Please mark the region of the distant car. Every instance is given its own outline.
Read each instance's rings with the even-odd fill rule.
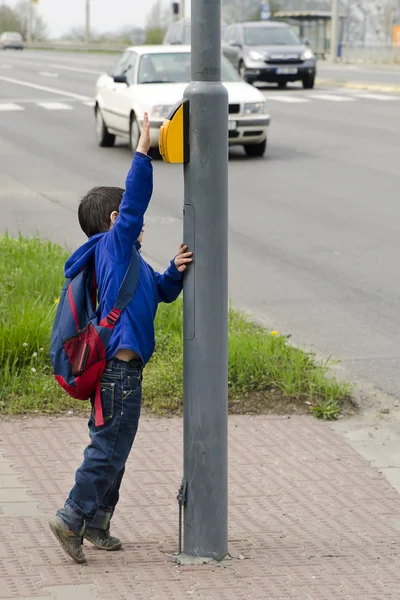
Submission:
[[[168,28],[163,43],[166,45],[191,45],[191,22],[190,18],[185,20],[180,20],[172,22]],[[226,58],[231,62],[235,69],[239,68],[239,50],[227,44],[222,41],[222,51]],[[224,24],[221,25],[221,35],[223,36],[227,26]]]
[[[24,48],[23,39],[20,33],[16,32],[5,32],[0,35],[0,49],[4,50],[9,49],[21,50]]]
[[[151,147],[158,148],[160,128],[173,107],[181,99],[190,80],[190,67],[191,61],[190,46],[166,46],[161,45],[132,47],[127,49],[109,75],[101,75],[97,82],[95,108],[98,142],[101,147],[114,145],[116,136],[129,138],[131,148],[134,152],[138,143],[145,111],[149,113],[150,123]],[[222,79],[229,96],[229,145],[243,145],[247,156],[262,156],[265,152],[267,141],[267,134],[270,118],[266,111],[265,97],[260,91],[242,81],[237,73],[225,57],[222,57]]]
[[[316,71],[316,57],[310,48],[299,38],[294,29],[284,23],[271,21],[243,23],[229,26],[224,35],[224,43],[239,50],[239,71],[243,79],[249,83],[261,82],[276,83],[280,88],[284,88],[288,82],[302,81],[304,89],[312,89],[315,83]]]

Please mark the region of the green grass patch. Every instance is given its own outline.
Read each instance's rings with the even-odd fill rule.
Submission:
[[[77,412],[87,412],[87,404],[70,399],[54,381],[48,359],[51,330],[58,298],[63,282],[63,267],[67,254],[61,247],[38,239],[12,238],[4,236],[0,238],[0,414],[20,414],[32,412],[55,413],[70,410]],[[229,309],[229,412],[242,414],[312,412],[319,418],[332,419],[339,417],[343,407],[350,401],[351,386],[338,381],[329,373],[331,362],[319,363],[312,354],[293,347],[287,338],[274,332],[269,332],[255,325],[241,312]],[[172,305],[161,305],[156,320],[157,349],[145,371],[144,382],[144,404],[148,410],[157,414],[179,414],[182,408],[183,369],[182,364],[182,302],[178,301]]]

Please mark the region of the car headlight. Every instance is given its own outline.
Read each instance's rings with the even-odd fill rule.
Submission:
[[[263,55],[258,52],[254,51],[250,51],[248,54],[248,57],[252,60],[257,61],[261,61],[264,59]]]
[[[248,103],[244,105],[244,114],[247,115],[264,113],[265,111],[265,102],[260,102],[256,103]]]
[[[157,106],[153,106],[151,114],[152,117],[159,118],[167,118],[171,111],[172,107],[169,105],[155,105]]]
[[[315,57],[312,51],[310,50],[306,50],[302,53],[301,58],[301,60],[309,60]]]

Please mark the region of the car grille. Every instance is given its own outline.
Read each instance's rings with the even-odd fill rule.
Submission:
[[[277,64],[281,63],[290,64],[300,64],[304,61],[302,61],[300,56],[299,55],[289,54],[272,54],[264,61],[268,64]]]
[[[240,112],[240,104],[230,104],[229,107],[229,114],[239,114]]]

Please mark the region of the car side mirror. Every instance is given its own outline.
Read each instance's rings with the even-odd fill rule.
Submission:
[[[112,77],[115,83],[129,84],[128,83],[126,75],[116,75]]]
[[[304,39],[303,40],[303,44],[306,46],[310,46],[310,41],[306,38]]]

